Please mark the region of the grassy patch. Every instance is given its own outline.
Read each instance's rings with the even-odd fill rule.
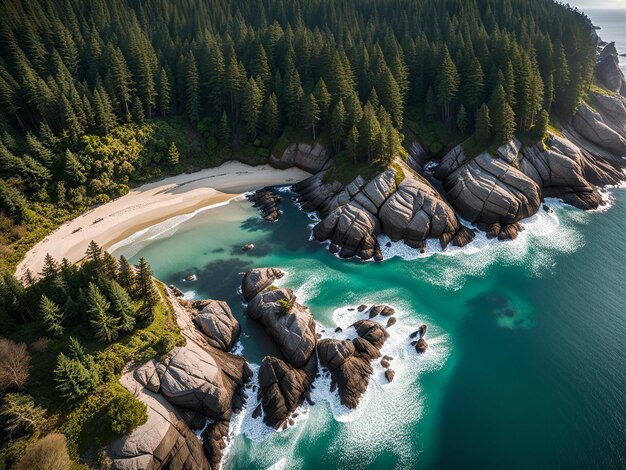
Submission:
[[[393,164],[392,162],[392,167],[394,168],[396,176],[395,177],[396,188],[400,186],[400,184],[404,181],[405,177],[405,174],[403,169],[399,164],[394,162]]]
[[[348,184],[354,180],[359,175],[367,180],[371,180],[385,169],[384,168],[361,161],[354,162],[353,158],[346,152],[341,152],[335,156],[331,165],[324,175],[323,182],[330,183],[337,181],[344,185]]]

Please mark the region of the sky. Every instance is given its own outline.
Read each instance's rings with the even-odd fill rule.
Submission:
[[[582,9],[591,9],[593,8],[598,9],[600,8],[605,9],[626,9],[626,0],[564,0],[564,3],[569,3],[570,5],[578,7]]]

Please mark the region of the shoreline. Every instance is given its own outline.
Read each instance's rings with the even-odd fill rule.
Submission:
[[[254,167],[235,161],[230,161],[216,167],[189,174],[183,174],[167,178],[135,188],[125,195],[86,212],[63,224],[28,251],[16,268],[16,276],[21,279],[29,269],[36,278],[42,269],[45,256],[49,253],[55,260],[60,261],[65,258],[74,263],[83,258],[88,244],[92,239],[106,250],[136,233],[173,217],[193,213],[208,206],[221,205],[249,191],[264,187],[297,182],[309,176],[309,172],[296,168],[279,170],[266,165]]]

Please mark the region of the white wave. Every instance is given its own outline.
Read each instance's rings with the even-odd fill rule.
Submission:
[[[186,300],[190,300],[188,301],[194,300],[197,298],[197,294],[195,290],[189,290],[185,292],[184,291],[183,299]]]
[[[399,257],[408,260],[425,259],[436,255],[451,257],[454,262],[428,264],[430,269],[417,271],[425,280],[433,284],[457,290],[461,288],[469,276],[479,277],[485,276],[489,267],[497,263],[503,265],[526,265],[533,276],[541,276],[554,271],[556,255],[574,252],[584,245],[584,239],[576,226],[588,223],[589,217],[588,213],[573,208],[557,199],[547,198],[542,204],[542,208],[533,216],[521,221],[524,230],[520,232],[515,240],[503,241],[488,239],[485,232],[478,231],[474,240],[463,248],[449,246],[445,251],[441,249],[437,240],[427,240],[426,254],[409,247],[403,242],[392,243],[388,246],[389,239],[384,234],[378,238],[385,259]],[[548,210],[543,209],[544,204]]]
[[[392,383],[388,383],[379,359],[372,362],[374,371],[370,379],[370,383],[357,408],[352,410],[341,404],[337,392],[330,392],[331,379],[329,373],[323,373],[314,381],[311,396],[315,406],[304,402],[295,412],[294,424],[285,430],[275,430],[265,425],[261,417],[253,419],[252,414],[259,404],[257,393],[248,388],[249,397],[244,409],[232,418],[229,433],[229,449],[235,436],[243,436],[256,443],[265,442],[255,453],[255,459],[281,466],[273,468],[298,468],[298,462],[294,460],[295,451],[299,438],[305,434],[310,438],[312,433],[320,432],[328,426],[328,419],[342,423],[335,446],[340,445],[343,453],[375,456],[380,451],[390,448],[401,456],[404,463],[408,464],[412,458],[410,440],[402,439],[381,439],[381,435],[397,436],[401,433],[409,433],[414,423],[423,415],[423,398],[407,400],[407,396],[419,397],[421,392],[418,380],[423,373],[441,368],[450,353],[449,338],[434,325],[429,324],[428,349],[424,354],[419,355],[411,344],[410,334],[418,329],[427,320],[410,311],[402,304],[396,307],[397,323],[388,329],[390,336],[381,350],[381,355],[394,358],[389,362],[396,375]],[[323,337],[343,339],[356,337],[355,329],[350,327],[356,320],[368,318],[368,312],[358,312],[356,306],[346,306],[333,311],[331,326],[317,325]],[[258,364],[250,364],[254,376],[250,384],[258,389]],[[379,316],[371,320],[386,325],[388,318]],[[314,413],[316,417],[311,424],[307,424]],[[334,331],[337,326],[343,328],[341,332]]]

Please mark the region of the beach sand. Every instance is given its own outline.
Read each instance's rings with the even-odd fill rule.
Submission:
[[[133,189],[126,195],[93,209],[62,225],[29,251],[17,268],[16,277],[22,278],[28,269],[36,276],[41,270],[47,252],[57,260],[67,259],[72,262],[76,262],[83,258],[87,246],[92,239],[105,249],[141,230],[178,215],[191,213],[201,208],[226,202],[248,191],[275,185],[294,183],[308,177],[309,173],[296,168],[278,170],[267,165],[254,167],[233,161],[214,168],[168,178]]]

